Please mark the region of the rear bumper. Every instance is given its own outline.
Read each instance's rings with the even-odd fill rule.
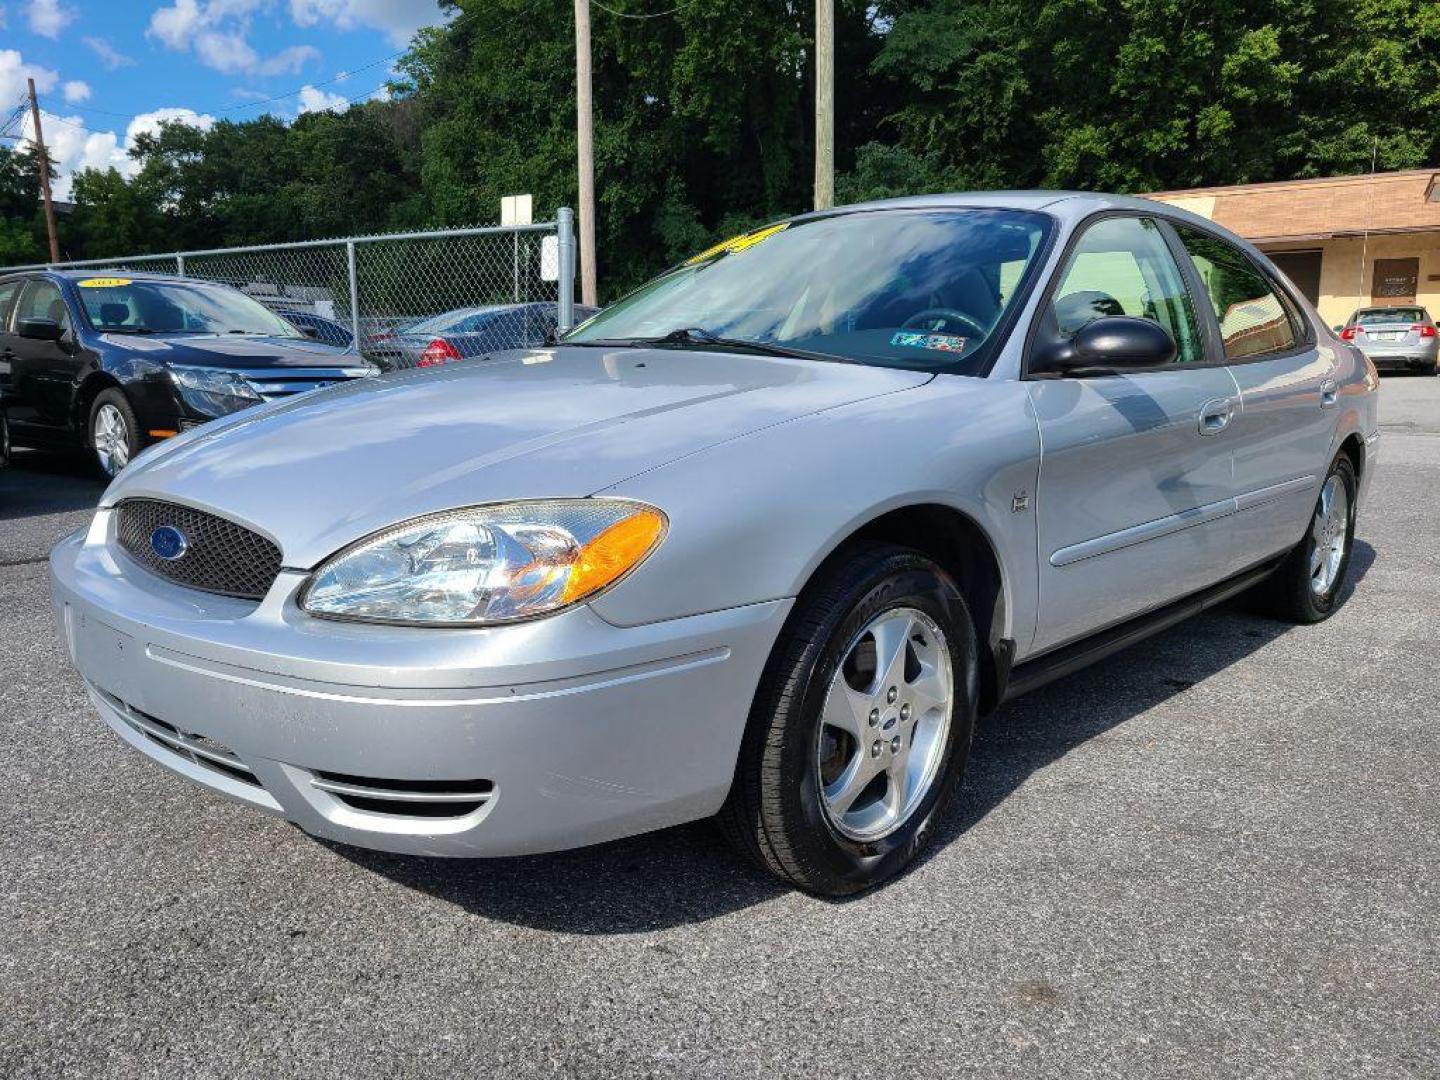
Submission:
[[[582,846],[706,816],[717,810],[727,793],[753,692],[789,604],[779,601],[646,626],[615,628],[584,607],[548,619],[499,629],[452,631],[349,625],[310,619],[293,602],[304,575],[286,572],[260,605],[192,593],[133,566],[107,542],[104,511],[88,536],[63,540],[51,556],[52,601],[70,652],[103,719],[129,746],[209,789],[339,842],[406,853],[454,856],[514,855]]]
[[[1426,343],[1407,346],[1382,346],[1378,345],[1362,346],[1361,350],[1374,364],[1379,370],[1402,370],[1420,368],[1433,368],[1440,360],[1440,339],[1427,339]]]

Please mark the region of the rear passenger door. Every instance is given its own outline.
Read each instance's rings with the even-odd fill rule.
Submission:
[[[0,405],[6,404],[13,394],[12,367],[14,358],[10,320],[16,298],[23,283],[23,279],[11,279],[6,281],[0,281]]]
[[[1094,377],[1037,377],[1028,384],[1043,447],[1036,501],[1040,603],[1033,652],[1048,649],[1158,607],[1222,579],[1233,560],[1226,519],[1233,507],[1229,421],[1238,403],[1237,387],[1209,341],[1173,245],[1155,218],[1127,215],[1106,217],[1087,225],[1073,246],[1042,315],[1041,336],[1071,336],[1098,316],[1129,315],[1160,322],[1178,344],[1177,358],[1169,367]]]
[[[1202,283],[1227,362],[1241,394],[1241,405],[1230,426],[1235,468],[1237,513],[1232,524],[1236,571],[1293,546],[1303,534],[1328,465],[1338,418],[1338,392],[1331,353],[1317,343],[1300,311],[1282,287],[1241,249],[1201,229],[1176,223],[1174,229]]]

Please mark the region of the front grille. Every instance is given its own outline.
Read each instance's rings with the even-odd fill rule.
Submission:
[[[406,817],[455,818],[469,815],[490,802],[495,793],[493,781],[485,779],[463,780],[402,780],[360,777],[346,774],[318,771],[313,774],[311,785],[350,807],[364,812]]]
[[[267,401],[293,396],[297,394],[339,383],[343,383],[373,374],[370,368],[292,368],[276,367],[259,370],[245,370],[239,372],[259,395]]]
[[[232,597],[257,600],[265,596],[281,569],[281,551],[273,542],[256,533],[224,518],[196,509],[157,500],[131,499],[118,504],[117,542],[136,562],[155,574],[191,588]],[[174,559],[162,559],[151,544],[156,531],[168,526],[184,535],[184,552]]]

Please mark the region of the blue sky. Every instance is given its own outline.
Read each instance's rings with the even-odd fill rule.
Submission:
[[[61,199],[69,193],[69,175],[79,168],[113,166],[127,173],[133,170],[126,151],[136,134],[167,118],[207,126],[220,118],[246,119],[268,112],[289,119],[304,111],[344,107],[348,101],[382,93],[393,59],[418,27],[442,21],[436,0],[0,0],[0,124],[24,94],[26,77],[34,77],[41,97],[46,140],[65,175],[56,187]],[[27,117],[6,129],[11,135],[30,136]]]

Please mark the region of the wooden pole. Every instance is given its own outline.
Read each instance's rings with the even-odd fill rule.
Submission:
[[[60,260],[56,223],[50,183],[48,152],[45,145],[34,79],[30,77],[27,81],[34,129],[34,139],[38,154],[43,200],[49,243],[50,261],[57,264]]]
[[[595,203],[594,180],[591,36],[589,0],[574,0],[576,42],[578,185],[579,240],[582,302],[587,305],[597,305]]]
[[[834,0],[816,0],[815,121],[815,154],[814,207],[818,210],[831,208],[834,201]]]

